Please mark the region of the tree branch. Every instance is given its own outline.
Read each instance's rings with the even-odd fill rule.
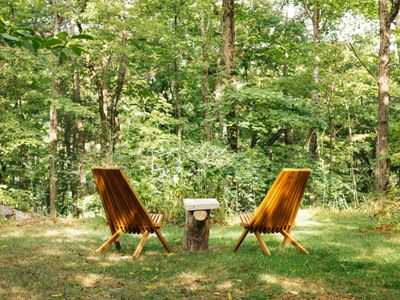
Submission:
[[[349,43],[350,48],[356,57],[357,59],[361,64],[373,78],[377,83],[378,81],[376,77],[366,65],[360,58],[355,49],[352,43]]]
[[[311,20],[312,17],[311,12],[307,4],[307,0],[303,0],[303,6],[306,13]]]
[[[400,6],[400,0],[392,0],[392,4],[391,9],[389,16],[389,26],[395,19],[399,12]]]

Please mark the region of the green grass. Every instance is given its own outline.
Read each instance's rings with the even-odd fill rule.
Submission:
[[[321,210],[302,210],[298,217],[298,225],[292,234],[309,251],[310,255],[303,255],[292,246],[281,251],[279,244],[281,239],[280,235],[265,235],[264,239],[272,252],[272,257],[264,256],[253,234],[247,237],[237,253],[230,250],[242,231],[238,225],[222,227],[213,224],[210,239],[210,251],[205,253],[186,253],[182,251],[183,228],[165,226],[162,231],[173,250],[173,255],[166,255],[157,238],[152,234],[138,261],[130,258],[139,240],[138,235],[124,235],[121,239],[122,251],[118,253],[113,245],[100,256],[93,252],[110,234],[103,220],[60,220],[55,223],[47,221],[41,223],[21,226],[5,223],[0,224],[0,299],[26,298],[31,299],[65,298],[72,299],[183,299],[327,299],[400,299],[400,236],[396,233],[386,233],[373,230],[375,221],[360,212],[336,212]]]

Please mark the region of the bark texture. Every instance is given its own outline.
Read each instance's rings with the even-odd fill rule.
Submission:
[[[223,0],[223,48],[225,67],[225,79],[234,87],[236,79],[235,68],[235,49],[234,45],[235,39],[234,14],[234,0]],[[236,104],[235,104],[228,116],[231,124],[227,128],[227,138],[229,146],[232,151],[236,152],[238,151],[239,129],[238,123],[236,120]]]
[[[375,172],[375,183],[376,191],[380,194],[385,193],[389,188],[390,165],[388,133],[389,111],[389,105],[390,101],[389,94],[390,68],[390,26],[398,14],[399,11],[400,1],[396,0],[393,0],[390,13],[388,9],[388,0],[379,0],[380,37],[379,62],[378,91],[378,122],[376,148],[376,152],[377,162]]]
[[[50,216],[55,218],[57,213],[56,210],[56,204],[55,202],[57,195],[56,157],[57,153],[57,111],[56,107],[53,102],[50,106],[50,110],[49,114],[50,120],[50,128],[49,132],[50,142],[50,153],[49,170],[50,168],[49,177],[49,196]],[[58,98],[59,94],[59,84],[57,74],[54,74],[53,79],[53,83],[52,90],[53,98]],[[55,35],[60,32],[61,24],[61,18],[60,14],[56,11],[55,13],[54,32]],[[55,70],[61,62],[59,57],[55,55],[54,59],[55,63]],[[53,5],[56,10],[57,8],[58,4],[58,0],[53,0]]]
[[[200,21],[200,32],[202,39],[202,51],[203,69],[202,92],[204,108],[204,128],[208,141],[212,141],[212,137],[211,126],[209,120],[208,121],[209,115],[209,104],[210,100],[209,95],[209,53],[208,34],[208,30],[210,22],[209,17],[206,25],[205,21],[205,17],[202,13]]]
[[[203,251],[208,249],[208,245],[210,224],[209,211],[207,212],[208,214],[204,221],[198,221],[194,216],[192,211],[186,211],[186,219],[184,235],[184,251]]]
[[[318,50],[320,43],[320,4],[318,0],[315,0],[313,7],[311,18],[312,22],[313,30],[313,42],[314,46],[313,53],[313,63],[312,72],[311,76],[314,87],[311,92],[311,101],[314,106],[319,102],[319,94],[318,90],[319,80],[319,68],[318,66],[320,59],[318,52]],[[309,148],[309,152],[312,157],[317,158],[317,143],[318,141],[317,130],[315,127],[311,127],[310,129]]]

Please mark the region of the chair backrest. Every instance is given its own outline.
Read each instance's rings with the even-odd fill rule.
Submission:
[[[288,230],[294,225],[295,219],[305,190],[306,184],[311,173],[311,169],[283,169],[269,190],[263,201],[256,211],[250,223],[251,231],[259,231],[271,233],[275,232],[279,232],[283,229]]]
[[[108,167],[94,167],[92,170],[95,182],[103,204],[109,226],[115,231],[120,229],[127,233],[140,233],[146,231],[153,232],[154,226],[148,213],[142,204],[137,194],[130,184],[125,174],[121,171],[119,167]]]

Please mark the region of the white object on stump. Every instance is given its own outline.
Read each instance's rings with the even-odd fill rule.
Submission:
[[[213,209],[219,208],[219,203],[216,199],[212,198],[206,198],[202,199],[201,198],[197,199],[183,199],[184,207],[186,211],[186,218],[184,236],[184,251],[203,251],[208,249],[209,232],[210,224],[210,210]]]

